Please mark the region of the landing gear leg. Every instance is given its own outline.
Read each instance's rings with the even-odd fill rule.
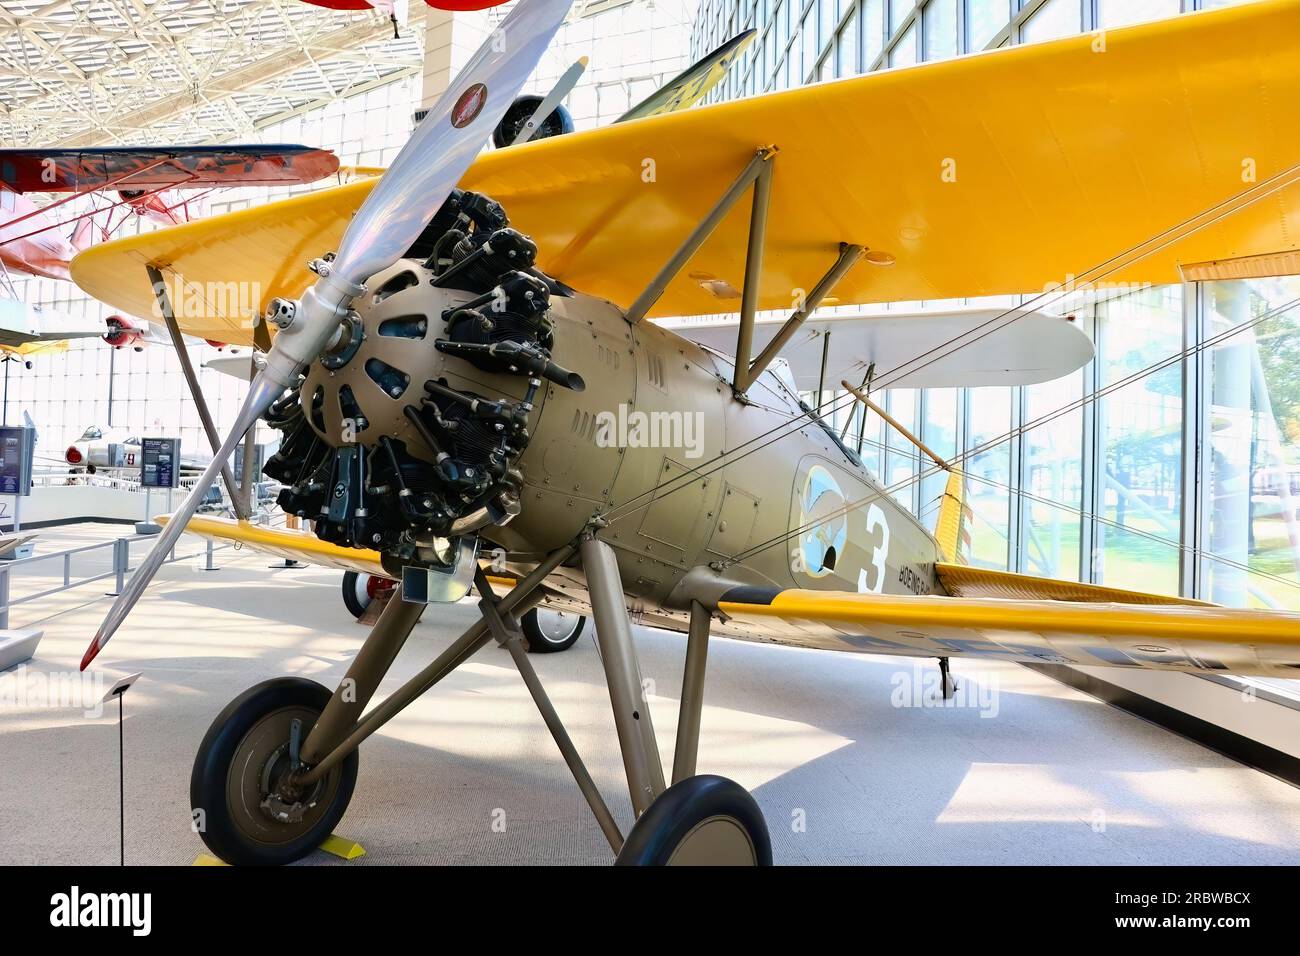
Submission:
[[[341,742],[347,730],[355,726],[378,686],[424,611],[425,605],[403,601],[398,596],[388,602],[340,684],[302,746],[302,762],[309,765],[315,763]]]
[[[356,722],[425,608],[395,599],[389,603],[336,691],[300,678],[278,678],[256,686],[238,697],[216,718],[198,750],[191,778],[191,806],[202,815],[200,832],[205,843],[225,861],[237,864],[285,864],[301,858],[318,846],[346,812],[358,771],[358,754],[354,749],[308,784],[294,779],[301,769],[335,748]]]
[[[661,760],[644,691],[618,567],[613,549],[590,534],[585,534],[580,545],[580,552],[589,590],[601,659],[604,667],[633,807],[638,817],[646,811],[655,798],[666,789]]]
[[[701,725],[703,695],[705,682],[710,621],[710,612],[697,601],[692,601],[686,656],[684,669],[672,779],[674,785],[695,774]]]
[[[951,677],[949,658],[942,657],[938,659],[941,676],[942,697],[946,700],[951,699],[955,696],[956,686],[955,680]]]
[[[685,673],[673,786],[665,788],[661,761],[645,697],[617,562],[611,547],[586,533],[580,546],[600,651],[606,674],[632,802],[638,818],[616,855],[617,865],[771,865],[771,839],[756,801],[741,785],[720,776],[695,774],[710,613],[701,605],[693,603]]]

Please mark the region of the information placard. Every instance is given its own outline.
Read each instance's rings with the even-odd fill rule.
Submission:
[[[180,438],[142,438],[140,459],[141,473],[141,488],[178,488],[179,481]]]
[[[235,480],[242,485],[244,479],[243,475],[244,467],[244,442],[240,441],[232,456],[232,461]],[[254,475],[260,480],[264,464],[269,456],[267,444],[254,443]]]
[[[26,496],[31,494],[32,465],[35,439],[35,430],[29,427],[17,426],[0,426],[0,495],[12,495]]]

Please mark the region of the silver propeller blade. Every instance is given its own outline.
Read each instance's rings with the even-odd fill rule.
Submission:
[[[571,0],[522,0],[484,43],[421,124],[355,217],[340,245],[333,269],[349,280],[360,284],[401,257],[416,239],[474,159],[535,68],[571,5]]]
[[[84,671],[121,625],[154,576],[237,445],[254,422],[296,381],[300,369],[319,355],[336,332],[353,299],[364,291],[364,282],[396,261],[410,248],[468,168],[540,60],[571,5],[571,0],[522,0],[489,37],[427,115],[359,209],[345,233],[333,263],[317,263],[318,280],[304,295],[301,303],[287,313],[262,369],[253,381],[232,431],[113,605],[80,664]]]
[[[582,56],[565,72],[526,122],[516,139],[510,145],[521,145],[531,140],[541,127],[541,125],[570,93],[587,67],[589,61],[586,56]]]

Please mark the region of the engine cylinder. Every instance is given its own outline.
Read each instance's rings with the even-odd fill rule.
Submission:
[[[433,252],[423,261],[405,258],[374,277],[326,352],[309,366],[299,389],[267,412],[268,423],[284,432],[280,450],[266,465],[266,473],[286,485],[279,502],[289,512],[314,521],[318,536],[339,544],[378,549],[406,558],[430,551],[430,542],[508,522],[519,510],[523,477],[517,467],[547,390],[542,377],[581,385],[581,378],[551,362],[550,280],[532,268],[532,241],[508,228],[499,206],[476,194],[457,192],[438,218],[444,235],[421,239]]]

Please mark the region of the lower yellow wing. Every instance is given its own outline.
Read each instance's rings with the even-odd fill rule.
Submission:
[[[342,547],[322,540],[309,531],[266,527],[251,522],[197,515],[187,524],[187,532],[212,540],[244,546],[261,553],[308,564],[392,579],[397,579],[382,566],[380,553],[372,550]],[[488,578],[502,596],[517,584],[514,578],[490,574]],[[171,516],[161,515],[156,520],[165,525]],[[4,549],[5,541],[0,541],[0,554]]]
[[[1144,603],[1179,600],[1011,575],[997,585],[1019,597],[905,596],[797,590],[764,591],[745,587],[728,593],[718,605],[733,627],[754,629],[754,636],[822,648],[904,656],[984,658],[1013,661],[1264,675],[1288,678],[1300,676],[1300,614],[1224,608],[1195,602]],[[1041,582],[1040,594],[1060,593],[1064,599],[1031,598],[1034,580]]]
[[[393,577],[382,567],[379,552],[342,547],[322,540],[310,532],[263,526],[251,522],[197,515],[188,522],[187,531],[207,539],[246,546],[260,552],[286,559],[300,561],[304,563],[388,578]],[[166,524],[170,516],[158,516],[159,523]]]

